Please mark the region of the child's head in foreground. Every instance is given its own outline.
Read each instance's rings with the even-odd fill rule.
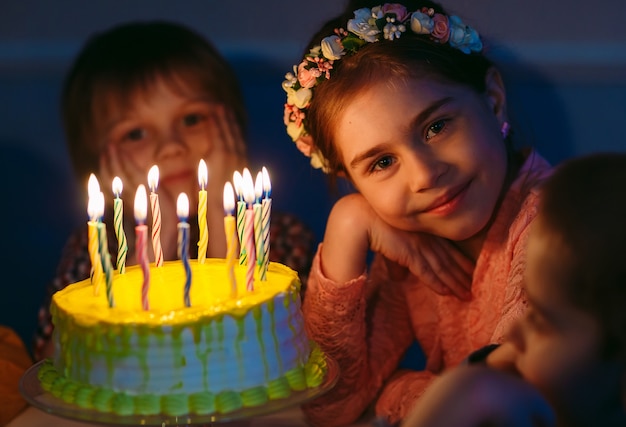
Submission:
[[[185,191],[192,199],[198,188],[197,168],[199,160],[208,157],[220,132],[219,124],[223,117],[229,118],[239,133],[243,133],[245,126],[244,104],[235,75],[223,57],[204,37],[181,25],[165,22],[134,22],[117,26],[91,37],[83,47],[73,64],[66,78],[62,100],[63,121],[72,162],[78,178],[86,184],[89,173],[94,173],[100,178],[120,175],[129,194],[133,195],[137,184],[147,184],[147,172],[152,165],[157,164],[161,170],[160,189],[176,198],[179,191]],[[110,181],[100,184],[108,189]]]
[[[522,377],[540,390],[554,407],[561,421],[567,425],[593,425],[594,420],[603,426],[600,416],[606,416],[606,422],[615,422],[613,417],[625,421],[626,383],[626,198],[626,154],[598,154],[569,161],[559,167],[543,188],[540,210],[529,237],[526,289],[529,303],[527,314],[512,330],[511,339],[515,352],[513,365]]]

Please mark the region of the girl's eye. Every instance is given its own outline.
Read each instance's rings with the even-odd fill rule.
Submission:
[[[394,161],[393,157],[389,155],[384,155],[386,156],[381,157],[374,162],[371,167],[371,172],[374,172],[383,170],[388,168],[393,165]]]
[[[146,134],[145,130],[140,128],[136,128],[129,131],[126,135],[124,139],[128,141],[139,141],[145,138]]]
[[[429,140],[441,132],[445,129],[446,124],[445,120],[439,120],[432,124],[427,130],[426,135],[426,139]]]
[[[185,116],[184,115],[183,122],[186,127],[192,127],[198,124],[203,120],[203,116],[199,114],[189,114]]]

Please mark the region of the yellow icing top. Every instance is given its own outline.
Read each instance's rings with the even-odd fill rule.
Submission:
[[[246,290],[246,266],[235,265],[235,275],[237,283],[237,293],[233,298],[227,274],[225,259],[206,259],[204,264],[199,264],[195,259],[190,261],[192,276],[190,291],[191,306],[186,308],[184,303],[185,271],[182,261],[168,261],[161,267],[150,266],[150,283],[148,295],[150,311],[142,310],[142,295],[143,273],[139,266],[128,267],[124,274],[114,273],[112,287],[114,307],[109,308],[105,283],[100,283],[98,295],[94,295],[94,289],[90,278],[70,285],[53,295],[53,310],[67,311],[77,323],[88,326],[98,323],[121,324],[138,324],[153,325],[191,323],[202,317],[211,317],[227,314],[235,316],[242,316],[252,308],[271,299],[279,293],[293,293],[299,289],[300,283],[296,272],[288,267],[277,263],[270,263],[266,281],[259,281],[258,267],[255,272],[254,291]]]

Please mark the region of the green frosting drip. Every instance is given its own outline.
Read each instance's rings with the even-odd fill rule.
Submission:
[[[201,415],[214,413],[216,410],[216,399],[214,394],[209,392],[201,392],[189,395],[189,408],[191,412]]]
[[[261,352],[261,354],[266,354],[265,345],[262,334],[263,333],[262,326],[262,312],[260,307],[254,307],[252,310],[254,320],[255,320],[257,340],[258,340]],[[269,366],[265,357],[263,357],[264,369],[266,381],[269,376]]]
[[[265,387],[260,386],[254,388],[248,389],[241,392],[241,399],[245,407],[253,407],[262,405],[268,402],[268,395],[267,391]]]
[[[105,412],[111,412],[111,402],[114,395],[115,394],[112,390],[100,388],[97,388],[93,395],[92,400],[94,408],[100,411]]]
[[[142,415],[151,415],[158,414],[161,410],[160,397],[156,395],[152,394],[147,394],[143,395],[135,396],[135,410],[137,414]]]
[[[130,415],[134,414],[134,402],[133,398],[124,393],[118,393],[113,396],[111,403],[111,407],[113,412],[119,415]]]
[[[268,395],[271,400],[279,399],[289,397],[291,394],[291,388],[288,381],[284,376],[269,382],[267,389]]]
[[[226,391],[218,394],[216,398],[216,408],[218,412],[223,413],[228,413],[236,410],[242,407],[243,403],[240,394],[233,391]]]
[[[177,394],[165,395],[161,397],[161,405],[163,413],[173,416],[179,416],[184,415],[189,413],[188,399],[187,395],[182,393]]]

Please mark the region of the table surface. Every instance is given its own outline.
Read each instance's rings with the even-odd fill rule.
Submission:
[[[299,407],[295,406],[281,411],[247,420],[225,423],[215,424],[215,426],[234,427],[297,427],[309,425],[304,421],[304,416]],[[46,413],[34,407],[29,407],[9,423],[6,427],[52,427],[56,426],[71,427],[76,427],[113,426],[109,424],[97,424],[70,420]],[[353,427],[371,427],[372,423],[368,420],[364,420],[351,425]]]

